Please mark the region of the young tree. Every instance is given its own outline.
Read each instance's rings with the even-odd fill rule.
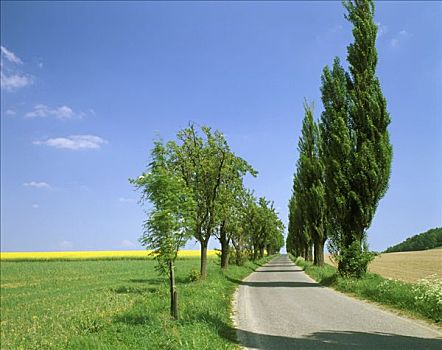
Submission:
[[[171,314],[177,320],[179,316],[178,312],[177,293],[175,283],[175,261],[179,250],[190,237],[194,223],[194,209],[195,205],[193,198],[181,176],[177,174],[170,161],[169,148],[157,140],[152,151],[152,160],[148,167],[148,172],[135,179],[129,179],[130,182],[143,191],[141,202],[149,201],[153,206],[144,225],[144,233],[140,240],[143,245],[152,250],[154,257],[158,263],[159,273],[167,273],[169,277],[170,288]]]

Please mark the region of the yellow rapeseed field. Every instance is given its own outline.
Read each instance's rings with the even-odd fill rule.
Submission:
[[[125,251],[76,251],[54,252],[0,252],[0,261],[27,260],[76,260],[99,259],[129,259],[133,258],[137,259],[148,258],[151,251],[145,250],[129,250]],[[197,257],[201,254],[199,250],[180,250],[178,256],[179,257]],[[212,256],[216,255],[216,250],[208,250],[208,256]]]

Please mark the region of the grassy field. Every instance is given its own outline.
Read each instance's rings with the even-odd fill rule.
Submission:
[[[442,279],[436,277],[426,280],[421,280],[416,283],[410,283],[397,280],[387,279],[377,274],[372,273],[368,273],[361,279],[345,278],[339,277],[336,267],[326,264],[322,267],[317,267],[301,258],[294,259],[296,264],[304,268],[305,272],[321,284],[334,288],[342,292],[348,293],[360,298],[377,302],[386,305],[411,316],[416,317],[440,324],[442,323]]]
[[[431,276],[439,278],[442,278],[442,248],[429,250],[408,252],[386,253],[377,256],[369,266],[369,271],[380,275],[386,278],[404,281],[413,283]],[[326,258],[326,262],[334,266],[334,265],[327,256]]]
[[[1,262],[1,349],[226,349],[237,348],[230,318],[230,298],[236,286],[234,280],[241,280],[259,265],[250,262],[242,267],[231,266],[224,275],[220,270],[217,257],[211,257],[209,261],[209,280],[192,282],[189,276],[191,271],[199,267],[199,258],[183,258],[177,262],[177,277],[181,318],[177,323],[169,318],[169,299],[167,282],[154,271],[155,262],[151,260],[50,261],[28,262]]]
[[[88,251],[56,252],[0,252],[0,261],[60,261],[83,260],[137,260],[135,259],[143,260],[152,258],[151,251],[145,250],[129,250],[125,251]],[[199,257],[201,251],[197,250],[181,250],[178,254],[178,258]],[[216,256],[216,250],[208,250],[208,256]]]

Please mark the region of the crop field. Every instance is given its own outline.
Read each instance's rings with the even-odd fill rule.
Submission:
[[[385,253],[377,256],[369,266],[369,271],[380,275],[386,278],[395,279],[413,283],[431,276],[437,278],[442,278],[442,248],[428,250],[407,252]],[[326,262],[334,266],[327,255]]]
[[[44,261],[57,260],[61,261],[68,260],[122,260],[127,259],[131,260],[138,259],[152,259],[151,251],[147,250],[128,250],[126,251],[83,251],[61,252],[0,252],[0,260],[5,261]],[[198,257],[201,251],[197,250],[181,250],[178,254],[178,258]],[[214,250],[208,250],[208,256],[216,256],[216,251]]]
[[[177,282],[181,319],[176,323],[169,318],[169,296],[166,278],[159,276],[155,270],[155,262],[151,260],[43,261],[30,261],[13,262],[2,260],[1,268],[1,349],[224,349],[237,348],[230,318],[230,298],[239,281],[259,265],[248,263],[242,267],[231,266],[224,274],[220,270],[218,258],[212,256],[209,260],[209,280],[192,282],[191,271],[199,268],[199,259],[191,257],[177,261]]]

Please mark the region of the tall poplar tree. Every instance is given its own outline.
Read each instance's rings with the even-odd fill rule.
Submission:
[[[390,117],[386,107],[386,101],[382,93],[379,80],[376,75],[377,55],[375,44],[377,33],[377,27],[374,21],[374,2],[370,0],[357,0],[353,1],[345,1],[344,5],[348,12],[345,17],[353,24],[353,30],[354,42],[347,47],[350,76],[348,80],[348,88],[351,101],[349,113],[350,131],[352,142],[352,157],[349,198],[351,214],[347,222],[348,228],[344,242],[345,246],[361,251],[368,227],[370,226],[380,199],[384,196],[387,190],[391,170],[392,154],[392,146],[389,139],[388,126],[390,122]],[[361,275],[366,269],[366,264],[361,266],[362,271],[352,271],[354,264],[347,258],[348,263],[342,266],[342,270],[348,270],[348,274]]]
[[[327,238],[326,231],[326,212],[324,174],[324,168],[319,156],[320,150],[320,135],[318,127],[313,118],[313,108],[305,103],[304,107],[305,111],[305,115],[302,128],[302,134],[298,145],[299,155],[297,176],[299,183],[299,193],[295,194],[299,197],[299,203],[305,224],[305,228],[312,238],[314,249],[314,263],[317,265],[323,265],[324,261],[323,251],[325,242]]]

